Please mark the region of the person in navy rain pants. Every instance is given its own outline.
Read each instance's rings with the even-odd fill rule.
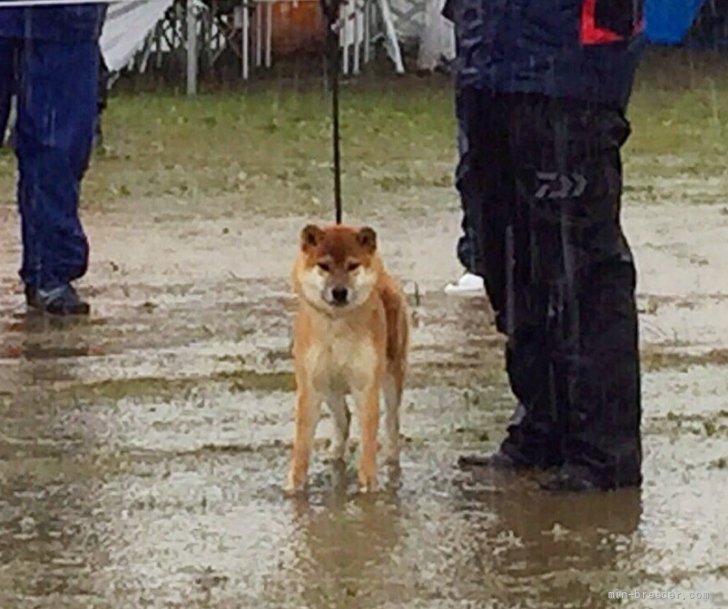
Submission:
[[[80,298],[71,283],[87,273],[89,245],[79,218],[79,202],[81,183],[89,163],[98,113],[99,38],[105,13],[105,4],[81,4],[48,6],[0,8],[0,103],[14,92],[17,100],[17,116],[14,135],[14,148],[18,160],[19,178],[17,193],[21,223],[23,251],[20,273],[28,306],[51,314],[66,315],[89,314],[89,305]]]
[[[478,205],[477,191],[467,186],[472,180],[472,167],[467,161],[467,153],[468,141],[467,137],[468,127],[460,118],[461,114],[456,107],[456,113],[458,117],[458,160],[455,181],[456,187],[459,193],[462,212],[461,227],[461,234],[456,245],[456,255],[459,262],[464,271],[457,282],[446,284],[445,293],[450,294],[482,294],[484,286],[483,278],[479,274],[482,264],[479,258],[479,250],[477,246],[477,227],[473,226],[472,215],[472,208]]]
[[[461,467],[522,471],[545,470],[542,488],[552,491],[604,490],[641,485],[641,404],[634,261],[620,224],[622,181],[620,149],[631,133],[625,114],[642,46],[642,0],[448,0],[443,12],[455,25],[457,52],[454,68],[458,121],[466,132],[457,185],[469,203],[469,219],[476,235],[478,271],[496,315],[497,329],[507,336],[506,369],[517,406],[503,442],[494,454],[462,456]]]
[[[10,89],[5,90],[0,87],[0,147],[3,147],[8,139],[8,129],[11,109],[12,97],[12,90]],[[0,65],[0,81],[5,81],[4,73],[7,69],[9,73],[13,66],[6,66]]]

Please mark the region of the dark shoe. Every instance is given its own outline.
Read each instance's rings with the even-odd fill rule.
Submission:
[[[517,460],[506,454],[503,451],[499,450],[491,454],[483,456],[475,455],[465,455],[458,458],[458,465],[461,469],[480,468],[486,468],[504,471],[521,471],[540,467],[530,462]]]
[[[25,290],[26,302],[29,307],[51,315],[66,316],[87,315],[91,312],[89,304],[81,300],[74,288],[69,284],[63,286],[47,291],[26,286]]]
[[[554,492],[585,492],[599,490],[599,486],[594,476],[592,476],[587,468],[583,467],[569,465],[565,465],[558,470],[553,476],[540,484],[543,490]]]
[[[566,464],[560,468],[556,474],[539,485],[543,490],[554,492],[581,492],[614,490],[618,488],[639,486],[641,482],[640,475],[633,479],[606,479],[595,474],[585,466]]]
[[[25,294],[26,304],[28,308],[39,309],[40,305],[38,301],[37,290],[27,285],[25,287]]]

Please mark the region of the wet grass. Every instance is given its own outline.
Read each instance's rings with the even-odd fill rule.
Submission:
[[[719,469],[723,470],[728,469],[728,458],[720,458],[711,463],[710,467],[714,469]],[[724,565],[724,575],[728,575],[728,565]]]
[[[138,399],[154,397],[156,399],[170,399],[188,395],[202,388],[211,388],[221,385],[231,392],[254,391],[292,391],[294,387],[293,382],[293,375],[287,372],[262,372],[246,370],[220,372],[209,375],[192,375],[181,378],[168,379],[163,377],[145,376],[130,378],[114,378],[93,383],[75,384],[59,391],[57,395],[58,400],[85,402],[103,400],[117,401],[121,399]]]
[[[504,382],[505,376],[503,364],[498,353],[491,356],[474,358],[470,361],[428,362],[413,364],[407,387],[418,388],[437,386],[464,389],[475,388]]]
[[[651,434],[666,435],[674,438],[683,437],[687,434],[713,439],[728,439],[728,410],[719,410],[714,412],[697,414],[692,414],[670,411],[664,416],[649,416],[645,426],[645,433]],[[710,467],[717,469],[726,469],[726,459],[722,457],[710,463]]]
[[[50,485],[66,483],[70,481],[81,482],[97,481],[110,478],[132,468],[135,463],[144,460],[128,452],[117,452],[93,453],[87,449],[84,455],[67,455],[60,446],[55,449],[56,454],[45,454],[36,447],[25,456],[16,453],[13,460],[0,460],[0,487],[6,488],[15,484],[21,487],[29,485],[41,489]]]
[[[315,209],[320,198],[329,195],[330,132],[325,93],[318,89],[294,92],[260,90],[206,94],[192,100],[164,93],[113,96],[105,120],[105,147],[97,152],[85,186],[85,198],[90,205],[127,199],[168,197],[187,200],[213,196],[233,196],[249,211],[281,212],[294,208]],[[441,78],[404,87],[394,81],[383,87],[352,87],[343,94],[342,119],[347,160],[346,177],[350,184],[362,182],[388,192],[415,186],[449,186],[452,156],[451,99]],[[10,195],[13,163],[9,155],[0,159],[0,185]],[[443,165],[433,174],[433,163]]]
[[[721,348],[715,349],[700,353],[690,353],[658,348],[649,346],[642,349],[641,356],[641,362],[644,371],[651,372],[666,369],[679,369],[685,371],[694,366],[724,366],[728,365],[728,349]]]
[[[101,401],[117,401],[121,399],[174,399],[191,395],[200,390],[212,390],[219,389],[234,393],[249,391],[271,392],[278,391],[290,392],[296,390],[293,375],[289,370],[266,371],[252,370],[243,366],[245,362],[236,357],[228,356],[219,358],[223,361],[239,363],[238,369],[203,375],[192,375],[175,378],[168,378],[157,376],[141,376],[129,378],[114,378],[91,383],[74,384],[58,389],[56,396],[58,403]],[[412,368],[407,388],[415,389],[435,386],[474,391],[476,396],[479,387],[505,384],[505,373],[500,349],[487,349],[476,357],[417,362]],[[675,348],[647,345],[642,348],[641,357],[643,372],[653,372],[668,369],[687,371],[694,366],[728,366],[728,349],[714,349],[699,353],[684,352]],[[289,359],[287,353],[274,351],[270,355],[269,360]]]
[[[113,95],[104,121],[106,146],[97,152],[85,185],[85,204],[95,206],[131,199],[158,198],[195,201],[217,196],[239,200],[241,210],[254,213],[318,212],[330,197],[330,140],[327,96],[321,87],[292,89],[273,83],[243,91],[211,92],[190,100],[170,93],[120,93]],[[627,171],[626,192],[633,201],[656,202],[678,198],[687,202],[721,202],[728,185],[728,172],[723,161],[728,148],[728,57],[672,50],[648,53],[641,67],[629,113],[634,130],[625,152]],[[445,76],[393,78],[383,76],[381,80],[364,79],[347,84],[342,96],[343,151],[347,204],[353,212],[376,195],[403,209],[419,208],[453,198],[451,177],[455,150],[455,130],[451,84]],[[0,153],[0,200],[11,202],[14,191],[14,159],[6,152]]]
[[[105,401],[115,402],[122,399],[137,400],[151,398],[161,400],[185,398],[202,389],[207,390],[221,389],[233,393],[252,391],[269,392],[278,391],[291,392],[295,390],[294,375],[288,371],[276,371],[266,372],[247,369],[217,372],[209,375],[191,375],[179,378],[169,378],[154,376],[141,376],[129,378],[113,378],[97,382],[73,384],[57,390],[55,398],[58,403],[83,403]],[[419,388],[437,386],[465,389],[489,385],[501,381],[504,374],[502,365],[486,366],[479,359],[470,364],[459,362],[426,362],[418,365],[413,370],[407,388]]]

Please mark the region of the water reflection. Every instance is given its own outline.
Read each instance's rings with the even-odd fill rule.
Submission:
[[[480,490],[474,489],[463,491],[460,509],[474,521],[473,529],[478,541],[473,551],[472,561],[481,565],[483,577],[497,584],[493,587],[504,601],[517,602],[516,606],[540,608],[587,607],[597,609],[615,605],[608,595],[609,590],[617,589],[629,572],[629,564],[639,553],[635,536],[641,522],[642,510],[642,492],[638,489],[628,489],[607,493],[553,495],[537,490],[532,480],[501,474],[501,480]],[[479,520],[471,515],[483,511],[492,517]]]
[[[392,571],[405,578],[396,565],[397,548],[406,532],[407,525],[395,495],[380,497],[362,495],[349,497],[339,488],[319,506],[309,505],[300,500],[295,505],[296,534],[290,541],[295,549],[295,556],[289,573],[300,592],[301,607],[375,607],[384,599],[395,599],[400,593],[399,579],[391,577]]]

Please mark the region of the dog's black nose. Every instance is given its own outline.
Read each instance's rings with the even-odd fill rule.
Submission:
[[[337,287],[333,288],[331,293],[333,299],[336,304],[342,304],[346,303],[348,296],[348,292],[347,288],[343,287]]]

